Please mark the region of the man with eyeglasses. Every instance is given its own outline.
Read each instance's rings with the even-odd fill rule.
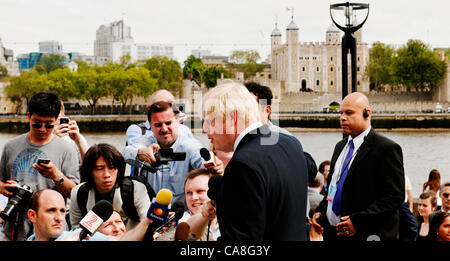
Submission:
[[[30,128],[29,132],[14,138],[4,145],[0,163],[0,193],[7,197],[12,197],[15,193],[11,192],[12,187],[27,185],[34,191],[48,188],[56,190],[66,197],[70,197],[70,190],[80,182],[78,167],[78,160],[76,148],[68,142],[55,136],[53,131],[61,108],[61,101],[59,97],[56,93],[48,92],[39,92],[32,97],[29,102],[27,115]],[[7,239],[14,240],[25,240],[32,232],[32,225],[27,218],[26,212],[28,208],[27,204],[18,211],[17,219],[11,218],[11,220],[6,222],[2,231]],[[39,159],[49,160],[48,162],[38,163]]]

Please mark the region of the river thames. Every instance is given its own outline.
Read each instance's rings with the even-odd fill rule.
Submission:
[[[384,135],[395,141],[402,147],[403,151],[404,164],[405,174],[409,177],[413,187],[413,193],[414,199],[418,197],[422,190],[422,184],[427,180],[430,170],[434,168],[440,170],[442,182],[450,181],[450,131],[379,131]],[[342,138],[342,133],[338,131],[292,131],[293,135],[299,139],[302,145],[304,150],[312,155],[317,165],[321,162],[331,158],[335,144]],[[120,132],[109,132],[107,133],[83,133],[90,145],[97,143],[109,143],[113,145],[121,151],[125,148],[125,134]],[[19,134],[5,133],[0,133],[0,147],[2,151],[5,143],[10,139]],[[205,134],[195,133],[194,135],[205,147],[209,147],[209,141]]]

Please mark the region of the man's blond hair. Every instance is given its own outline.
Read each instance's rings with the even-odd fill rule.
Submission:
[[[203,118],[208,116],[225,118],[235,112],[237,113],[238,117],[246,127],[260,120],[260,117],[258,104],[255,99],[247,89],[246,87],[241,84],[234,82],[230,83],[226,83],[215,87],[208,91],[203,98],[202,107]]]

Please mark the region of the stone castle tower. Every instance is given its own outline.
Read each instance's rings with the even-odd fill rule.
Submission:
[[[325,42],[299,42],[299,28],[294,21],[293,15],[291,21],[286,28],[286,43],[282,44],[282,35],[276,24],[274,29],[271,34],[271,61],[272,79],[281,82],[280,86],[284,86],[284,92],[292,93],[309,90],[326,93],[340,93],[342,89],[341,61],[341,37],[339,29],[333,24],[327,29],[325,37]],[[367,43],[362,43],[362,28],[354,33],[357,40],[357,87],[358,91],[365,92],[369,92],[369,83],[368,79],[364,79],[363,76],[369,57],[369,52]],[[350,76],[350,61],[348,71]]]

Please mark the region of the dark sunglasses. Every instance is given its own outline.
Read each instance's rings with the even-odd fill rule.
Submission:
[[[448,198],[450,195],[449,193],[444,193],[442,194],[444,198]]]
[[[34,123],[30,125],[33,126],[31,127],[38,129],[40,129],[42,125],[44,125],[46,129],[50,129],[54,128],[55,125],[51,124],[39,123]]]

